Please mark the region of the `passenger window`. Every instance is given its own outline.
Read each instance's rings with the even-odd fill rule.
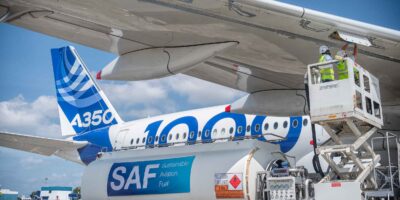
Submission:
[[[251,128],[249,124],[246,129],[247,132],[250,132],[250,128]]]
[[[276,121],[274,124],[274,129],[277,129],[278,127],[278,123]]]
[[[308,124],[308,120],[305,118],[303,121],[303,126],[307,126]]]
[[[134,143],[134,139],[131,139],[130,144],[132,145]]]
[[[155,138],[155,142],[158,142],[159,137],[158,134]]]
[[[190,134],[190,136],[188,137],[193,138],[194,136],[194,131],[191,131]]]
[[[213,133],[214,138],[217,134],[217,129],[214,129],[213,132]]]
[[[231,134],[233,134],[234,130],[234,128],[232,127],[230,127],[229,132]]]
[[[138,137],[136,140],[136,144],[138,144],[140,140]]]
[[[148,143],[152,143],[153,141],[153,137],[151,136],[149,137],[148,138]]]
[[[358,91],[356,91],[356,105],[357,103],[356,107],[362,110],[363,110],[362,105],[362,100],[361,93]]]
[[[367,113],[371,114],[372,116],[372,106],[371,99],[369,97],[365,97],[366,103],[366,109]]]
[[[183,139],[186,139],[187,133],[185,131],[183,134]]]
[[[161,141],[164,142],[166,141],[166,135],[162,135],[161,137]]]
[[[376,102],[374,100],[373,104],[374,102],[374,111],[375,117],[380,118],[381,118],[381,114],[380,105]]]
[[[255,130],[257,133],[260,129],[260,124],[256,124],[255,126]]]
[[[239,126],[237,130],[238,130],[238,133],[241,133],[242,131],[242,126]]]
[[[209,137],[210,133],[210,130],[206,130],[205,135],[205,137]]]
[[[354,80],[356,85],[360,87],[360,77],[359,79],[360,75],[359,77],[359,71],[355,68],[353,68],[354,72]]]
[[[292,124],[293,127],[296,128],[297,128],[298,124],[298,120],[296,119],[295,119]]]
[[[178,140],[180,136],[178,132],[176,135],[176,140]]]
[[[364,88],[366,92],[370,92],[370,82],[368,77],[364,75],[363,76],[364,84]]]
[[[226,131],[225,132],[225,128],[222,128],[221,133],[223,135],[224,135]]]
[[[269,127],[269,124],[267,122],[264,126],[264,130],[267,131]]]
[[[198,137],[201,137],[201,133],[203,132],[199,131],[198,132]]]
[[[284,121],[283,126],[285,128],[287,128],[288,124],[288,122],[286,121]]]
[[[170,141],[172,138],[172,134],[169,134],[168,140]]]
[[[146,137],[143,137],[142,142],[144,144],[146,140]]]

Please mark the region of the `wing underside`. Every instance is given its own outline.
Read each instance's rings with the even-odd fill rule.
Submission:
[[[400,85],[397,80],[400,80],[400,32],[290,5],[274,1],[222,0],[218,1],[212,0],[145,0],[99,1],[93,0],[77,1],[16,0],[10,1],[0,0],[2,18],[5,22],[120,55],[144,49],[164,47],[179,47],[228,41],[238,41],[239,45],[222,52],[184,73],[188,75],[250,93],[261,91],[281,89],[302,89],[306,65],[315,62],[318,55],[318,48],[322,43],[331,46],[335,52],[345,43],[334,36],[340,31],[364,37],[371,43],[370,47],[359,45],[358,62],[380,78],[383,100],[386,105],[400,104]]]

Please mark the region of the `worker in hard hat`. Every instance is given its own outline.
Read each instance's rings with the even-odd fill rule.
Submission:
[[[332,63],[327,65],[324,65],[320,66],[321,80],[323,83],[326,82],[332,81],[336,78],[334,78],[334,72]],[[320,56],[319,60],[320,64],[322,62],[331,61],[332,59],[330,51],[328,47],[324,45],[322,45],[319,50]]]
[[[338,64],[337,65],[338,80],[341,80],[348,79],[348,68],[346,63],[344,59],[345,57],[346,59],[347,55],[346,51],[341,49],[336,54],[335,59],[339,60]]]

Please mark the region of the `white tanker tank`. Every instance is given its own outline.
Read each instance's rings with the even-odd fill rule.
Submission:
[[[85,170],[82,180],[82,198],[86,200],[94,199],[98,200],[103,199],[169,199],[173,200],[182,199],[256,199],[256,188],[257,172],[264,171],[273,160],[284,159],[279,152],[279,146],[274,144],[262,142],[255,140],[239,140],[241,141],[218,142],[185,146],[173,146],[161,148],[154,148],[127,150],[105,153],[98,159],[90,164]]]

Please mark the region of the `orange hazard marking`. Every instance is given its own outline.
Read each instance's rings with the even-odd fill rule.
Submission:
[[[241,182],[241,180],[237,177],[239,176],[234,175],[229,182],[235,189],[238,187]]]
[[[216,198],[244,198],[244,195],[243,190],[228,190],[228,186],[226,185],[215,185],[215,188]]]

